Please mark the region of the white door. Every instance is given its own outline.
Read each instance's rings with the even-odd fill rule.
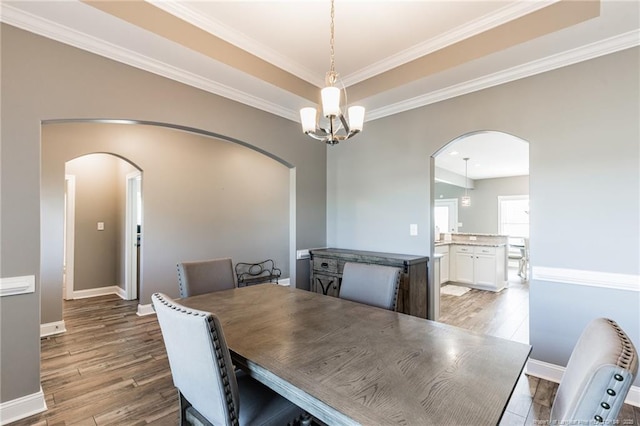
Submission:
[[[127,174],[126,180],[126,199],[125,240],[125,291],[127,300],[134,300],[138,298],[139,274],[139,259],[141,235],[139,231],[141,228],[142,209],[141,200],[141,181],[142,177],[140,171]]]
[[[63,298],[67,300],[72,300],[74,291],[74,251],[75,229],[75,175],[65,175],[64,227],[63,236],[64,240],[63,259]]]
[[[457,232],[458,214],[458,200],[454,198],[455,199],[437,199],[434,203],[434,225],[439,228],[441,233],[448,233]]]

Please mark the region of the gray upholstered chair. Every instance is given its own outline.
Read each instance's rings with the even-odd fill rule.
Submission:
[[[234,374],[231,358],[220,322],[212,313],[195,310],[180,305],[162,293],[154,293],[152,297],[152,303],[157,315],[166,349],[174,384],[179,391],[181,425],[193,424],[216,425],[286,425],[304,414],[303,410],[245,374]]]
[[[180,297],[186,297],[223,290],[231,289],[237,287],[235,275],[231,258],[220,258],[211,260],[182,262],[177,264]]]
[[[614,424],[638,369],[638,357],[635,347],[622,329],[613,320],[598,318],[589,323],[581,335],[572,353],[558,389],[551,411],[551,424]]]
[[[395,310],[397,301],[397,297],[401,273],[400,269],[394,267],[379,265],[347,262],[344,266],[341,285],[339,293],[340,298],[357,302],[390,310]]]

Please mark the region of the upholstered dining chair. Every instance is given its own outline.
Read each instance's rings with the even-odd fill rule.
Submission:
[[[615,321],[604,318],[597,318],[589,323],[581,335],[573,350],[557,391],[551,411],[551,424],[614,424],[638,370],[638,355],[634,346],[628,337]]]
[[[177,264],[177,268],[179,288],[181,297],[187,297],[216,291],[225,290],[237,287],[233,264],[231,258],[220,258],[208,260],[183,262]]]
[[[343,269],[342,280],[339,292],[339,298],[353,301],[389,310],[395,310],[397,301],[397,297],[400,280],[401,272],[399,268],[381,265],[346,262]]]
[[[180,417],[181,425],[195,424],[216,425],[285,425],[298,419],[305,414],[303,410],[245,374],[239,373],[236,377],[221,324],[216,316],[212,313],[190,309],[177,303],[163,293],[154,293],[152,297],[152,303],[157,315],[166,349],[174,384],[178,389],[180,405]]]

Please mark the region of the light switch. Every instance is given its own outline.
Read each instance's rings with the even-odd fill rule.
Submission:
[[[98,222],[97,225],[97,230],[102,231],[104,230],[104,222]]]
[[[417,236],[418,234],[418,225],[416,224],[410,224],[410,236]]]

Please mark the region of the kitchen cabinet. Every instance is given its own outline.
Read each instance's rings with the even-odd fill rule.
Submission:
[[[396,311],[423,318],[427,316],[427,270],[429,257],[423,256],[373,252],[344,249],[329,248],[325,249],[310,249],[310,291],[336,297],[339,296],[343,268],[346,262],[366,263],[397,267],[401,269],[401,276]]]
[[[439,283],[444,284],[450,280],[450,250],[449,245],[445,245],[441,246],[436,246],[434,252],[441,255],[440,260],[440,268],[439,270],[440,274],[440,278]]]
[[[507,285],[506,270],[506,250],[504,246],[460,245],[452,245],[450,251],[456,254],[454,260],[455,264],[451,268],[451,281],[466,284],[471,287],[487,290],[496,291],[502,290]]]

